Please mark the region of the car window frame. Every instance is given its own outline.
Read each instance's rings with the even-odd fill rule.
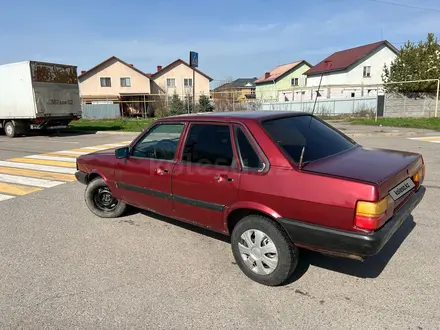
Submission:
[[[218,121],[189,121],[186,126],[184,139],[181,141],[181,145],[178,158],[178,163],[183,165],[192,166],[199,166],[207,168],[213,168],[226,169],[235,171],[240,170],[239,164],[240,164],[235,144],[234,140],[233,127],[230,122]],[[227,126],[229,129],[230,138],[231,146],[233,154],[233,165],[235,159],[235,166],[231,166],[212,164],[205,164],[189,162],[183,160],[185,146],[190,134],[191,127],[196,125],[210,125]]]
[[[240,162],[240,167],[242,171],[250,172],[263,173],[267,173],[270,168],[270,163],[267,157],[260,146],[257,142],[255,138],[246,126],[241,123],[234,123],[233,125],[234,141],[237,152],[238,161]],[[244,165],[241,154],[236,131],[237,129],[241,129],[253,149],[256,153],[260,160],[263,165],[261,169],[251,168]]]
[[[151,160],[163,162],[175,162],[180,148],[180,145],[182,141],[182,137],[184,137],[186,130],[186,122],[175,121],[177,122],[159,122],[154,124],[145,131],[130,147],[129,154],[129,158],[137,159],[142,160]],[[148,157],[144,157],[134,156],[133,153],[136,146],[147,138],[153,132],[155,128],[164,125],[179,125],[184,126],[180,134],[179,140],[177,143],[176,151],[175,151],[173,159],[161,159]]]

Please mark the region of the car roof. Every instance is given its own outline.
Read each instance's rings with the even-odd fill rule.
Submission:
[[[275,118],[295,116],[306,115],[311,115],[305,112],[292,111],[260,110],[258,111],[241,111],[219,112],[197,113],[177,115],[163,118],[159,119],[161,121],[177,121],[181,120],[186,121],[211,121],[215,120],[226,121],[240,121],[257,120]]]

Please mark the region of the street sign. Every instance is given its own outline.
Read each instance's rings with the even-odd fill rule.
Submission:
[[[198,53],[193,51],[190,51],[190,66],[195,68],[198,67]]]

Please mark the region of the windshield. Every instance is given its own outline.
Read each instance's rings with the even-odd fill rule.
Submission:
[[[333,155],[345,151],[354,147],[357,144],[344,136],[314,117],[306,115],[301,116],[294,116],[267,120],[262,122],[262,126],[271,137],[294,162],[298,163],[300,159],[302,148],[305,147],[303,158],[303,164]]]

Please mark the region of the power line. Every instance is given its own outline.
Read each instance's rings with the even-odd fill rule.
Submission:
[[[422,10],[440,13],[440,9],[429,8],[416,6],[398,3],[388,1],[384,0],[364,0],[367,1],[379,3],[397,6],[413,9]]]

